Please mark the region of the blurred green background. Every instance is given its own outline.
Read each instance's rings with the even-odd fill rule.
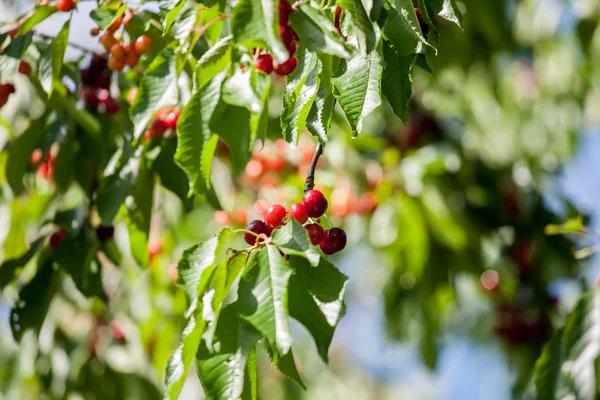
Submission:
[[[577,294],[595,280],[598,269],[593,257],[577,262],[572,252],[595,243],[585,236],[547,236],[543,227],[581,215],[593,229],[600,211],[600,190],[597,181],[600,117],[600,5],[597,0],[562,1],[558,0],[457,0],[463,14],[463,30],[440,21],[434,38],[439,52],[423,55],[414,76],[409,125],[405,126],[384,106],[367,118],[365,132],[354,140],[342,117],[334,118],[331,138],[317,174],[317,184],[330,198],[330,218],[348,232],[349,246],[333,260],[350,278],[346,314],[334,338],[329,369],[318,359],[310,339],[301,326],[293,326],[298,335],[297,359],[307,392],[271,368],[265,354],[260,355],[260,394],[267,400],[507,399],[519,396],[531,379],[532,366],[550,333],[570,309]],[[206,204],[199,203],[187,214],[176,197],[162,189],[157,195],[151,236],[152,268],[141,272],[128,255],[118,267],[106,259],[103,286],[110,300],[109,307],[83,297],[71,282],[65,281],[38,338],[28,335],[20,346],[13,341],[9,327],[9,308],[18,293],[13,285],[5,288],[0,299],[0,399],[101,398],[103,385],[123,385],[122,398],[159,398],[164,364],[179,341],[184,305],[183,293],[173,284],[174,266],[183,249],[208,237],[224,223],[242,226],[275,201],[290,204],[300,198],[307,165],[316,143],[310,136],[303,137],[298,150],[281,143],[277,106],[273,109],[269,139],[262,150],[259,146],[240,181],[231,177],[227,152],[221,152],[213,171],[225,212],[217,213]],[[0,259],[9,259],[25,251],[41,220],[52,213],[53,183],[35,177],[35,191],[13,200],[2,175],[0,215]],[[41,107],[25,78],[16,76],[17,92],[0,112],[0,147],[20,132]],[[95,39],[89,36],[91,4],[80,4],[69,39],[86,47],[101,49]],[[33,5],[33,1],[4,1],[0,1],[1,19],[9,22]],[[190,374],[181,399],[202,399],[202,391],[195,374]],[[125,226],[118,223],[114,241],[124,254],[129,247]],[[61,26],[60,15],[43,22],[39,29],[52,35]],[[82,194],[70,190],[64,195],[66,203],[77,204]],[[0,153],[0,171],[5,168],[6,152]],[[27,281],[33,270],[27,268],[19,281]]]

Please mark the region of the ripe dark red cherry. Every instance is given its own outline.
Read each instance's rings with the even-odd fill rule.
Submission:
[[[279,204],[275,204],[268,208],[264,215],[265,223],[272,228],[276,228],[282,225],[283,221],[286,216],[287,212],[283,206]]]
[[[56,2],[56,7],[59,11],[66,12],[72,11],[76,6],[75,1],[73,0],[58,0],[57,4]]]
[[[94,89],[88,88],[84,88],[83,91],[83,96],[84,102],[87,108],[93,110],[95,109],[99,106],[100,102],[98,95]]]
[[[286,76],[290,74],[296,69],[298,62],[296,56],[292,57],[286,61],[278,65],[274,68],[275,73],[279,75]]]
[[[168,128],[166,121],[160,118],[156,117],[153,121],[151,127],[155,132],[159,134],[163,134]]]
[[[288,0],[280,0],[279,5],[279,20],[280,24],[285,24],[289,22],[289,14],[293,11],[290,5],[287,1]]]
[[[263,221],[257,220],[253,220],[246,226],[246,230],[253,232],[259,235],[262,234],[269,236],[269,230],[267,226]],[[257,237],[249,233],[244,233],[244,239],[249,245],[253,245],[256,243]]]
[[[181,113],[180,111],[176,110],[175,111],[171,111],[166,117],[164,121],[169,130],[170,129],[175,130],[176,128],[177,122]]]
[[[328,207],[328,202],[323,193],[318,190],[310,190],[304,194],[303,201],[307,212],[309,217],[313,218],[317,218],[323,215],[326,211]]]
[[[339,228],[332,228],[324,232],[325,236],[321,242],[320,245],[321,250],[327,255],[331,255],[340,251],[344,249],[346,245],[347,241],[346,235],[345,231]]]
[[[294,203],[290,208],[289,212],[291,217],[295,218],[299,223],[304,224],[308,219],[308,214],[305,205],[301,203]]]
[[[273,71],[273,60],[271,55],[267,54],[263,54],[258,57],[258,58],[256,66],[257,69],[267,74],[271,74]]]
[[[279,27],[279,32],[283,42],[286,46],[290,43],[294,41],[294,36],[292,32],[292,30],[290,26],[286,24],[280,24]]]
[[[105,110],[106,114],[110,116],[114,115],[119,112],[120,108],[119,102],[112,97],[110,97],[104,102]]]
[[[310,240],[313,245],[319,245],[325,236],[325,231],[323,227],[321,225],[317,224],[307,224],[305,227],[308,233]]]
[[[67,234],[67,230],[64,228],[60,228],[60,229],[56,231],[50,236],[49,243],[52,249],[57,249],[60,245]]]

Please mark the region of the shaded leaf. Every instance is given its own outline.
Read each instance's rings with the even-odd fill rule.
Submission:
[[[296,255],[306,258],[313,266],[317,266],[319,263],[320,256],[315,246],[312,245],[308,236],[306,229],[298,222],[291,217],[287,224],[274,231],[272,237],[272,243],[278,246],[281,251],[287,255]]]
[[[383,72],[382,87],[384,93],[394,112],[405,124],[408,123],[408,103],[412,94],[412,72],[415,61],[415,56],[402,57],[395,49],[386,43],[383,48],[384,59],[386,63],[386,67]]]
[[[23,254],[16,258],[5,260],[0,266],[0,290],[2,289],[16,278],[16,273],[30,261],[40,250],[44,244],[46,239],[46,236],[42,236],[31,243],[28,250]]]
[[[139,169],[136,179],[131,202],[126,202],[127,216],[126,220],[129,234],[130,245],[133,257],[140,266],[146,266],[149,260],[148,249],[148,243],[152,210],[154,186],[154,175],[147,159],[140,160]]]
[[[158,174],[163,186],[178,196],[187,211],[193,209],[193,197],[188,197],[190,184],[187,176],[179,166],[174,161],[174,157],[177,145],[177,139],[168,139],[161,142],[161,149],[159,154],[153,162],[152,167]]]

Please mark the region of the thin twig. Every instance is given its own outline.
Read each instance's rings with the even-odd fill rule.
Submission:
[[[307,192],[314,188],[315,172],[317,163],[319,159],[323,152],[323,145],[319,142],[317,146],[310,165],[308,169],[308,174],[305,182],[304,191]]]
[[[220,16],[199,27],[192,30],[192,32],[197,33],[201,35],[203,35],[207,29],[215,23],[223,20],[232,17],[232,14],[224,14]]]

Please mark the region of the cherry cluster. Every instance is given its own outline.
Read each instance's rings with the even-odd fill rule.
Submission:
[[[114,115],[119,112],[120,108],[119,102],[111,96],[109,91],[111,79],[111,76],[106,58],[95,54],[92,58],[88,67],[80,71],[81,80],[83,87],[81,92],[86,108],[92,110],[96,110],[100,109],[110,116]]]
[[[158,110],[153,119],[149,128],[144,135],[144,141],[148,141],[154,137],[163,137],[167,131],[176,132],[176,127],[181,111],[172,106],[167,106]]]
[[[303,203],[296,203],[292,204],[289,210],[289,217],[296,219],[299,223],[303,224],[308,233],[310,240],[313,245],[319,245],[322,251],[327,255],[331,255],[344,249],[347,242],[346,234],[344,230],[334,227],[326,230],[318,223],[320,218],[326,211],[328,207],[328,202],[323,193],[318,190],[311,190],[306,192],[303,198]],[[288,213],[284,207],[278,203],[269,207],[264,215],[264,222],[259,220],[252,220],[245,229],[258,235],[270,236],[274,230],[285,224]],[[249,245],[255,245],[258,239],[257,236],[248,232],[243,235],[245,240]],[[310,217],[315,222],[308,223]]]
[[[11,83],[6,83],[4,84],[0,84],[0,108],[2,108],[7,102],[10,95],[10,94],[15,93],[15,88],[13,84]]]
[[[108,68],[113,71],[122,71],[127,66],[133,68],[138,64],[142,55],[148,53],[152,48],[152,39],[146,35],[139,36],[133,43],[121,44],[121,37],[114,34],[124,25],[127,26],[134,14],[128,9],[124,17],[119,16],[106,28],[106,32],[98,39],[106,50],[110,52],[110,56],[108,60]],[[95,36],[100,35],[100,30],[97,26],[90,30],[90,35]]]
[[[275,73],[282,76],[286,76],[290,74],[296,69],[298,62],[297,58],[295,55],[297,48],[297,41],[299,38],[292,28],[289,22],[289,15],[294,11],[286,0],[280,0],[279,5],[279,31],[281,38],[289,53],[290,58],[281,64],[274,65],[273,59],[271,55],[267,53],[260,54],[257,59],[256,68],[261,71],[267,74]]]

